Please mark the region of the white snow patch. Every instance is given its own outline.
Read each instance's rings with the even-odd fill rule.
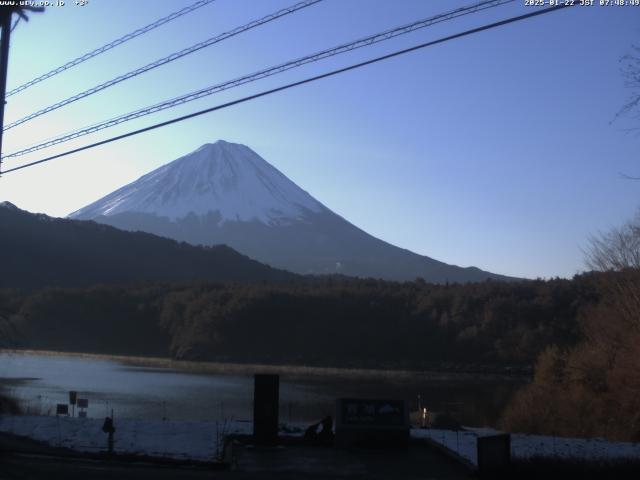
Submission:
[[[181,459],[188,459],[206,461],[214,461],[218,452],[217,439],[223,431],[223,422],[194,422],[156,421],[125,419],[119,420],[115,418],[115,452]],[[0,431],[30,438],[47,443],[52,446],[68,448],[77,451],[94,453],[107,450],[107,435],[102,430],[103,419],[97,419],[44,416],[6,416],[0,416]],[[228,421],[224,433],[229,434],[248,434],[252,432],[252,423],[247,421]]]
[[[511,441],[512,457],[524,459],[538,456],[549,458],[607,460],[640,459],[640,443],[620,442],[609,441],[601,438],[571,438],[535,435],[511,434]],[[458,431],[431,429],[411,429],[411,436],[415,438],[428,438],[463,457],[477,466],[477,437],[501,432],[490,429],[473,429]]]
[[[253,422],[245,420],[209,421],[174,421],[119,419],[114,420],[116,430],[114,437],[114,449],[116,453],[121,453],[188,460],[215,461],[221,453],[223,437],[227,435],[238,434],[250,435],[253,430]],[[62,447],[81,452],[95,453],[107,451],[107,435],[102,431],[103,419],[85,418],[73,418],[65,416],[36,416],[0,415],[0,431],[26,437],[46,443],[54,447]],[[280,434],[297,436],[302,435],[307,427],[303,424],[294,423],[290,425],[280,427]]]

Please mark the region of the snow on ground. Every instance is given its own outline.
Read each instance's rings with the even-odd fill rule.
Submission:
[[[116,431],[114,436],[115,452],[122,453],[207,461],[214,461],[219,453],[217,440],[225,434],[247,434],[252,432],[252,423],[239,421],[221,422],[196,422],[156,421],[125,419],[114,419]],[[96,419],[44,416],[6,416],[0,416],[0,431],[27,437],[47,443],[52,446],[69,448],[78,451],[94,453],[107,450],[107,435],[102,430],[103,419]]]
[[[213,461],[221,454],[221,439],[228,434],[252,434],[252,423],[248,421],[209,422],[201,421],[155,421],[115,418],[115,452],[182,459]],[[78,451],[95,453],[107,450],[107,436],[102,430],[103,419],[78,418],[47,416],[19,416],[5,415],[0,417],[0,432],[10,433],[45,442],[54,447],[64,447]],[[600,438],[584,439],[533,435],[511,434],[512,457],[517,458],[529,458],[535,456],[558,458],[599,459],[640,459],[640,443],[612,442]],[[499,432],[491,429],[470,429],[459,431],[431,429],[411,429],[412,438],[427,438],[458,454],[477,466],[477,437]],[[304,425],[295,425],[282,428],[281,433],[300,435],[304,430]]]
[[[614,442],[599,438],[586,439],[557,437],[534,435],[512,434],[511,439],[513,456],[520,458],[528,458],[536,456],[570,458],[598,460],[640,459],[640,443],[620,442]]]
[[[599,438],[584,439],[580,438],[570,438],[536,435],[511,434],[511,449],[513,457],[525,459],[537,456],[551,458],[556,458],[602,460],[635,459],[640,458],[640,443],[614,442]],[[477,437],[501,432],[490,429],[471,429],[457,432],[449,430],[425,429],[413,429],[410,434],[415,438],[428,438],[463,457],[477,466]]]

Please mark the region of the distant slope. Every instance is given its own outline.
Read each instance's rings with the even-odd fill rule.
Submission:
[[[143,231],[195,245],[226,244],[249,256],[267,264],[301,274],[325,275],[336,274],[365,278],[378,278],[394,281],[410,281],[420,277],[431,283],[456,283],[481,282],[490,279],[500,281],[513,281],[515,278],[487,272],[475,267],[461,267],[452,265],[397,247],[372,236],[330,211],[319,213],[308,213],[305,221],[296,221],[286,225],[270,226],[258,221],[221,222],[218,214],[210,213],[204,216],[191,215],[175,220],[146,213],[127,212],[95,217],[94,221],[129,231]]]
[[[90,222],[54,218],[21,210],[7,202],[0,204],[0,243],[3,253],[1,263],[0,288],[37,288],[47,286],[84,286],[96,284],[121,284],[145,281],[183,281],[197,279],[220,282],[277,282],[295,279],[296,275],[271,268],[240,254],[227,246],[198,247],[142,232],[127,232],[108,226]]]
[[[248,147],[223,141],[219,141],[200,148],[149,173],[70,215],[74,219],[91,220],[131,231],[144,231],[197,245],[227,244],[242,253],[272,266],[303,274],[340,274],[359,277],[370,277],[400,281],[413,280],[419,277],[434,283],[483,281],[487,279],[507,281],[515,279],[470,267],[466,268],[448,264],[392,245],[367,233],[327,208]]]

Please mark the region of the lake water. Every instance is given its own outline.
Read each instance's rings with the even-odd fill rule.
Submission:
[[[78,397],[89,399],[88,417],[102,418],[113,409],[116,418],[188,420],[216,420],[224,418],[249,421],[252,417],[253,375],[258,367],[241,367],[242,373],[204,373],[195,373],[181,369],[134,365],[122,360],[74,356],[0,352],[0,388],[14,396],[30,413],[55,414],[56,403],[67,403],[69,390],[78,391]],[[386,371],[378,375],[351,373],[346,375],[328,371],[306,375],[298,371],[281,373],[280,398],[280,417],[282,422],[310,422],[334,413],[335,399],[340,397],[405,398],[415,406],[419,394],[424,406],[433,411],[449,411],[464,424],[478,426],[493,426],[513,393],[524,384],[522,380],[498,376],[418,373],[397,375]]]

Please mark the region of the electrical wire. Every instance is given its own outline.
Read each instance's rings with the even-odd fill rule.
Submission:
[[[360,48],[391,39],[432,25],[515,1],[516,0],[487,0],[414,22],[328,49],[247,75],[202,89],[98,123],[62,135],[55,138],[5,155],[3,159],[21,156],[105,129],[113,126],[180,105],[217,93],[265,78],[311,63]]]
[[[301,80],[232,101],[178,117],[146,127],[70,150],[6,170],[1,173],[9,173],[30,167],[56,159],[103,145],[189,119],[246,102],[289,89],[376,63],[411,52],[473,34],[502,26],[573,6],[572,4],[567,3],[538,10],[525,14],[478,27],[434,40],[355,64]]]
[[[16,94],[32,86],[56,75],[120,45],[193,11],[217,0],[198,0],[193,4],[159,19],[149,24],[110,42],[94,50],[72,60],[15,88],[7,93],[6,97]]]
[[[256,20],[193,45],[180,51],[176,52],[129,72],[119,76],[37,111],[28,115],[5,126],[4,131],[8,130],[33,119],[99,92],[115,85],[161,66],[172,62],[185,56],[257,27],[318,3],[323,0],[305,0]]]

